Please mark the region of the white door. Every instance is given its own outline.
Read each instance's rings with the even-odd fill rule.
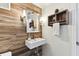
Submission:
[[[76,29],[76,34],[77,32],[76,36],[77,40],[76,38],[76,55],[79,56],[79,2],[76,6],[77,10],[76,9],[77,16],[76,14],[77,18]]]

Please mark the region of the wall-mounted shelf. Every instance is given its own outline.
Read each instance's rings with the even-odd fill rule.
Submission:
[[[62,11],[49,16],[48,17],[48,26],[53,26],[53,23],[59,22],[61,26],[62,25],[67,25],[68,23],[69,17],[69,13],[67,9]]]

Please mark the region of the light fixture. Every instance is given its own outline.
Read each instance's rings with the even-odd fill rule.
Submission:
[[[22,15],[22,17],[25,17],[26,15],[26,10],[23,10]]]

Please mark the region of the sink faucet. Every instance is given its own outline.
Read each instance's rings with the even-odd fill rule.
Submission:
[[[34,39],[34,34],[28,33],[28,40]]]
[[[33,35],[32,33],[31,38],[34,39],[34,34]]]
[[[32,34],[28,33],[28,40],[31,40],[31,35]]]

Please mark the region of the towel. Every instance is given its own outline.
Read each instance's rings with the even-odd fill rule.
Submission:
[[[53,26],[53,34],[57,36],[59,35],[60,31],[60,23],[54,23]]]

